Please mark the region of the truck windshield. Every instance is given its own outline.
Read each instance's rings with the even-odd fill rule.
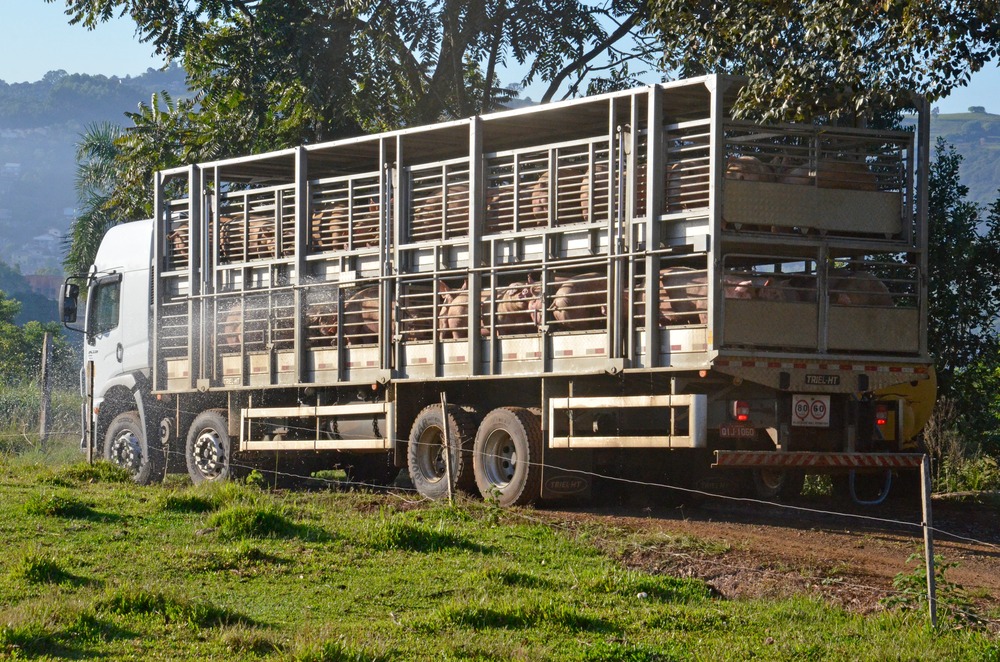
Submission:
[[[90,327],[89,331],[91,336],[101,335],[115,329],[119,323],[120,281],[118,278],[96,283],[93,302],[93,313],[90,319]]]

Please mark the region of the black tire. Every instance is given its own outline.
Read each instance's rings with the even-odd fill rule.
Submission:
[[[448,497],[444,448],[444,422],[440,405],[430,405],[422,410],[415,419],[409,437],[407,452],[408,470],[414,486],[422,496],[433,499],[440,499]],[[475,425],[468,413],[459,406],[449,405],[447,415],[452,481],[452,488],[471,492],[475,482],[472,465],[472,445],[475,433]]]
[[[225,413],[221,410],[209,410],[203,412],[196,417],[189,430],[186,441],[185,454],[187,469],[193,483],[197,485],[206,482],[223,482],[236,477],[236,472],[232,462],[232,450]]]
[[[481,495],[487,499],[494,499],[503,507],[527,505],[535,502],[540,496],[542,472],[542,443],[541,420],[537,413],[524,408],[509,407],[492,410],[484,419],[475,437],[473,460],[475,479]]]
[[[804,472],[796,470],[768,469],[752,469],[752,478],[754,493],[758,498],[766,500],[776,500],[794,498],[801,495],[804,486],[805,476]]]
[[[146,485],[162,481],[165,473],[165,457],[158,436],[147,434],[138,411],[129,411],[118,415],[111,423],[107,430],[104,441],[104,459],[127,470],[135,482],[141,485]]]

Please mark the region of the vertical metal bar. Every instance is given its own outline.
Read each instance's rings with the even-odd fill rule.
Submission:
[[[660,219],[664,192],[663,188],[664,176],[662,98],[662,89],[658,86],[651,86],[648,93],[647,112],[646,205],[646,234],[645,281],[646,295],[644,307],[646,348],[643,366],[648,368],[657,367],[659,363],[659,330],[658,326],[659,294],[659,277],[660,259],[658,254],[652,252],[659,248],[660,236]]]
[[[86,415],[85,420],[88,427],[86,432],[87,444],[87,460],[88,464],[93,464],[94,460],[94,454],[96,427],[94,416],[94,391],[95,365],[94,361],[90,360],[85,363],[85,407]]]
[[[720,270],[722,257],[721,244],[723,175],[725,166],[724,98],[724,93],[727,86],[719,75],[713,75],[708,79],[707,86],[711,94],[709,137],[709,215],[711,240],[709,244],[710,255],[707,264],[708,305],[707,310],[708,336],[708,351],[714,351],[725,344],[724,329],[721,323],[724,300],[722,294]]]
[[[291,283],[293,287],[293,352],[295,359],[296,382],[303,383],[307,381],[306,358],[306,324],[305,320],[306,298],[305,285],[308,280],[306,271],[307,267],[306,254],[311,228],[310,205],[308,179],[308,153],[304,147],[298,146],[295,153],[294,224],[295,232],[293,242],[294,263],[295,273]]]
[[[161,380],[161,365],[159,348],[160,332],[162,325],[161,315],[163,310],[161,296],[160,273],[164,268],[165,238],[167,217],[162,199],[163,193],[162,176],[158,171],[153,178],[154,204],[154,218],[152,232],[153,252],[152,257],[151,300],[152,304],[150,313],[152,317],[150,327],[152,384],[154,390],[161,389],[165,386],[165,380]]]
[[[929,103],[926,98],[920,97],[918,101],[918,123],[917,198],[917,246],[919,265],[919,307],[920,313],[919,336],[919,350],[921,355],[926,355],[928,348],[928,315],[927,300],[928,278],[928,247],[929,227],[928,210],[929,200],[928,196],[930,149],[930,122]]]
[[[930,457],[926,453],[921,460],[921,472],[922,476],[921,485],[925,559],[925,564],[927,575],[927,587],[929,616],[932,627],[936,627],[937,623],[936,578],[935,579],[931,501],[931,482]]]
[[[468,374],[476,375],[481,373],[483,339],[480,331],[482,322],[481,298],[482,286],[482,273],[477,269],[482,263],[482,244],[481,239],[485,225],[485,214],[484,203],[486,187],[483,159],[483,134],[481,118],[475,117],[470,120],[469,129],[469,226],[467,235],[469,244],[469,254],[467,280],[467,307],[469,331],[468,336]]]
[[[189,280],[189,352],[190,376],[193,386],[197,386],[199,380],[205,377],[205,356],[208,350],[207,335],[205,328],[207,317],[204,282],[207,277],[205,271],[203,239],[206,231],[201,222],[201,200],[200,171],[197,166],[191,165],[188,170],[188,204],[189,250],[188,272]]]

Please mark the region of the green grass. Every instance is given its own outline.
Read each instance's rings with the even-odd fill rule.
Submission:
[[[728,601],[717,598],[704,582],[627,569],[615,560],[632,549],[661,548],[708,555],[725,553],[729,547],[686,537],[644,534],[612,527],[562,525],[553,515],[546,525],[528,511],[502,511],[481,502],[461,502],[453,508],[389,494],[321,492],[271,493],[245,483],[190,487],[173,480],[164,486],[140,487],[119,479],[105,467],[56,467],[0,460],[0,526],[5,544],[0,581],[0,659],[289,660],[744,660],[999,659],[998,643],[974,629],[929,631],[919,611],[856,615],[806,597],[779,601]]]

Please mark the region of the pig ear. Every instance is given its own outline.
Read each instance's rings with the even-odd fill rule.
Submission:
[[[533,275],[529,273],[527,277],[527,282],[529,285],[534,283],[535,282],[532,276]]]
[[[468,288],[468,279],[466,278],[462,283],[458,289],[461,290],[467,290]]]
[[[447,283],[443,280],[439,282],[439,290],[442,292],[448,292],[452,289],[447,285]]]

